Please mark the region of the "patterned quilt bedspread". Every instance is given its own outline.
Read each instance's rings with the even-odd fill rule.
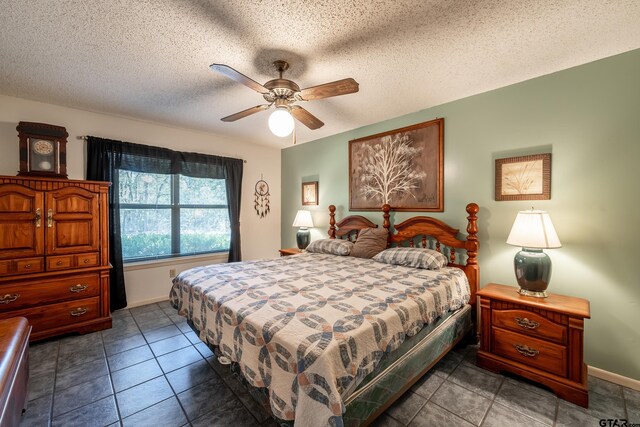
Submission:
[[[409,336],[448,311],[459,308],[469,301],[470,291],[466,276],[461,269],[447,268],[431,271],[391,265],[354,257],[307,253],[274,259],[198,267],[181,273],[174,280],[170,295],[171,302],[176,309],[194,323],[202,340],[216,347],[221,358],[237,362],[247,381],[254,386],[268,388],[271,408],[276,417],[286,420],[295,419],[295,426],[342,426],[343,401],[376,366],[383,354],[395,350]]]

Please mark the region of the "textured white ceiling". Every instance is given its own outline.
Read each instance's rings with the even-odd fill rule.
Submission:
[[[640,48],[640,0],[391,0],[277,1],[123,0],[0,0],[0,93],[9,95],[235,136],[278,147],[290,146],[291,140],[274,137],[267,129],[268,111],[231,123],[220,122],[220,118],[263,102],[261,95],[208,69],[211,63],[225,63],[263,84],[277,76],[270,63],[283,58],[292,64],[285,76],[306,87],[353,76],[360,84],[359,93],[302,104],[326,124],[314,132],[298,125],[298,142],[309,141],[634,49]]]

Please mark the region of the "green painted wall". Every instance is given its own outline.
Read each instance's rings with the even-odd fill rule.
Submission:
[[[550,286],[552,292],[582,297],[591,301],[591,319],[586,321],[586,361],[590,365],[640,380],[640,282],[637,268],[640,230],[640,69],[640,49],[627,53],[329,137],[282,150],[282,247],[295,246],[295,230],[291,227],[296,211],[301,208],[300,187],[303,181],[319,180],[320,206],[311,208],[316,226],[311,239],[325,237],[328,226],[327,205],[336,204],[340,218],[348,213],[348,140],[441,117],[445,117],[445,212],[432,215],[464,230],[466,226],[465,205],[472,200],[480,205],[479,222],[481,284],[495,282],[515,285],[512,263],[518,249],[505,243],[516,213],[532,206],[549,211],[563,245],[560,249],[548,250],[554,268]],[[552,199],[548,201],[520,202],[495,202],[494,197],[494,159],[542,152],[552,152]],[[366,212],[366,216],[381,224],[381,214]],[[415,214],[399,213],[394,216],[397,222]]]

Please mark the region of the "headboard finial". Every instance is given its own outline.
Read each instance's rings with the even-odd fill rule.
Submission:
[[[469,234],[467,240],[477,240],[477,234],[478,230],[477,223],[477,214],[479,211],[479,206],[475,203],[470,203],[466,206],[466,210],[469,214],[468,219],[467,233]]]
[[[466,246],[468,258],[467,261],[468,266],[477,268],[477,254],[479,247],[477,234],[478,230],[477,223],[477,214],[479,211],[479,206],[475,203],[469,203],[466,208],[466,210],[469,214],[468,219],[467,233],[468,233]]]
[[[388,204],[384,204],[382,207],[384,221],[383,219],[383,228],[385,228],[388,232],[387,247],[391,246],[390,220],[390,214],[391,206]]]
[[[330,219],[329,224],[330,226],[328,232],[330,240],[331,239],[335,239],[336,237],[336,230],[335,223],[336,225],[335,216],[335,212],[336,208],[335,205],[330,205],[329,208],[329,212]]]

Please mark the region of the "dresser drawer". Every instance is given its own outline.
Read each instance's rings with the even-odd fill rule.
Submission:
[[[33,258],[19,258],[15,260],[6,260],[0,261],[0,275],[4,275],[4,276],[36,273],[44,271],[44,259],[41,257],[37,257]]]
[[[4,312],[0,313],[0,318],[6,318],[18,316],[27,318],[32,328],[32,332],[36,332],[40,331],[82,322],[98,318],[100,313],[100,297],[94,297],[71,301],[64,302],[10,312]]]
[[[15,261],[15,270],[17,274],[22,274],[35,273],[40,272],[44,270],[44,261],[42,257],[37,258],[32,258],[20,259]]]
[[[47,257],[47,270],[50,271],[58,270],[67,269],[73,268],[73,256],[69,255],[70,256],[63,256]]]
[[[11,273],[12,271],[12,263],[14,263],[10,260],[3,260],[5,261],[0,261],[0,275],[7,275]]]
[[[80,268],[87,267],[91,267],[99,265],[99,253],[89,253],[83,254],[75,255],[75,263],[76,267]]]
[[[567,377],[567,347],[551,343],[540,339],[498,328],[493,327],[491,333],[491,348],[493,353],[527,365],[562,377]]]
[[[50,279],[42,281],[29,281],[18,284],[0,285],[0,312],[7,312],[12,310],[61,301],[84,298],[99,295],[100,291],[100,283],[98,274],[83,274],[64,278],[54,279]]]
[[[83,253],[85,254],[55,256],[47,257],[47,270],[50,271],[61,270],[75,268],[81,268],[99,266],[99,253]]]
[[[493,326],[514,331],[561,344],[566,345],[567,341],[567,327],[552,321],[543,316],[530,311],[518,309],[508,309],[504,310],[494,309],[492,312],[492,324]]]

